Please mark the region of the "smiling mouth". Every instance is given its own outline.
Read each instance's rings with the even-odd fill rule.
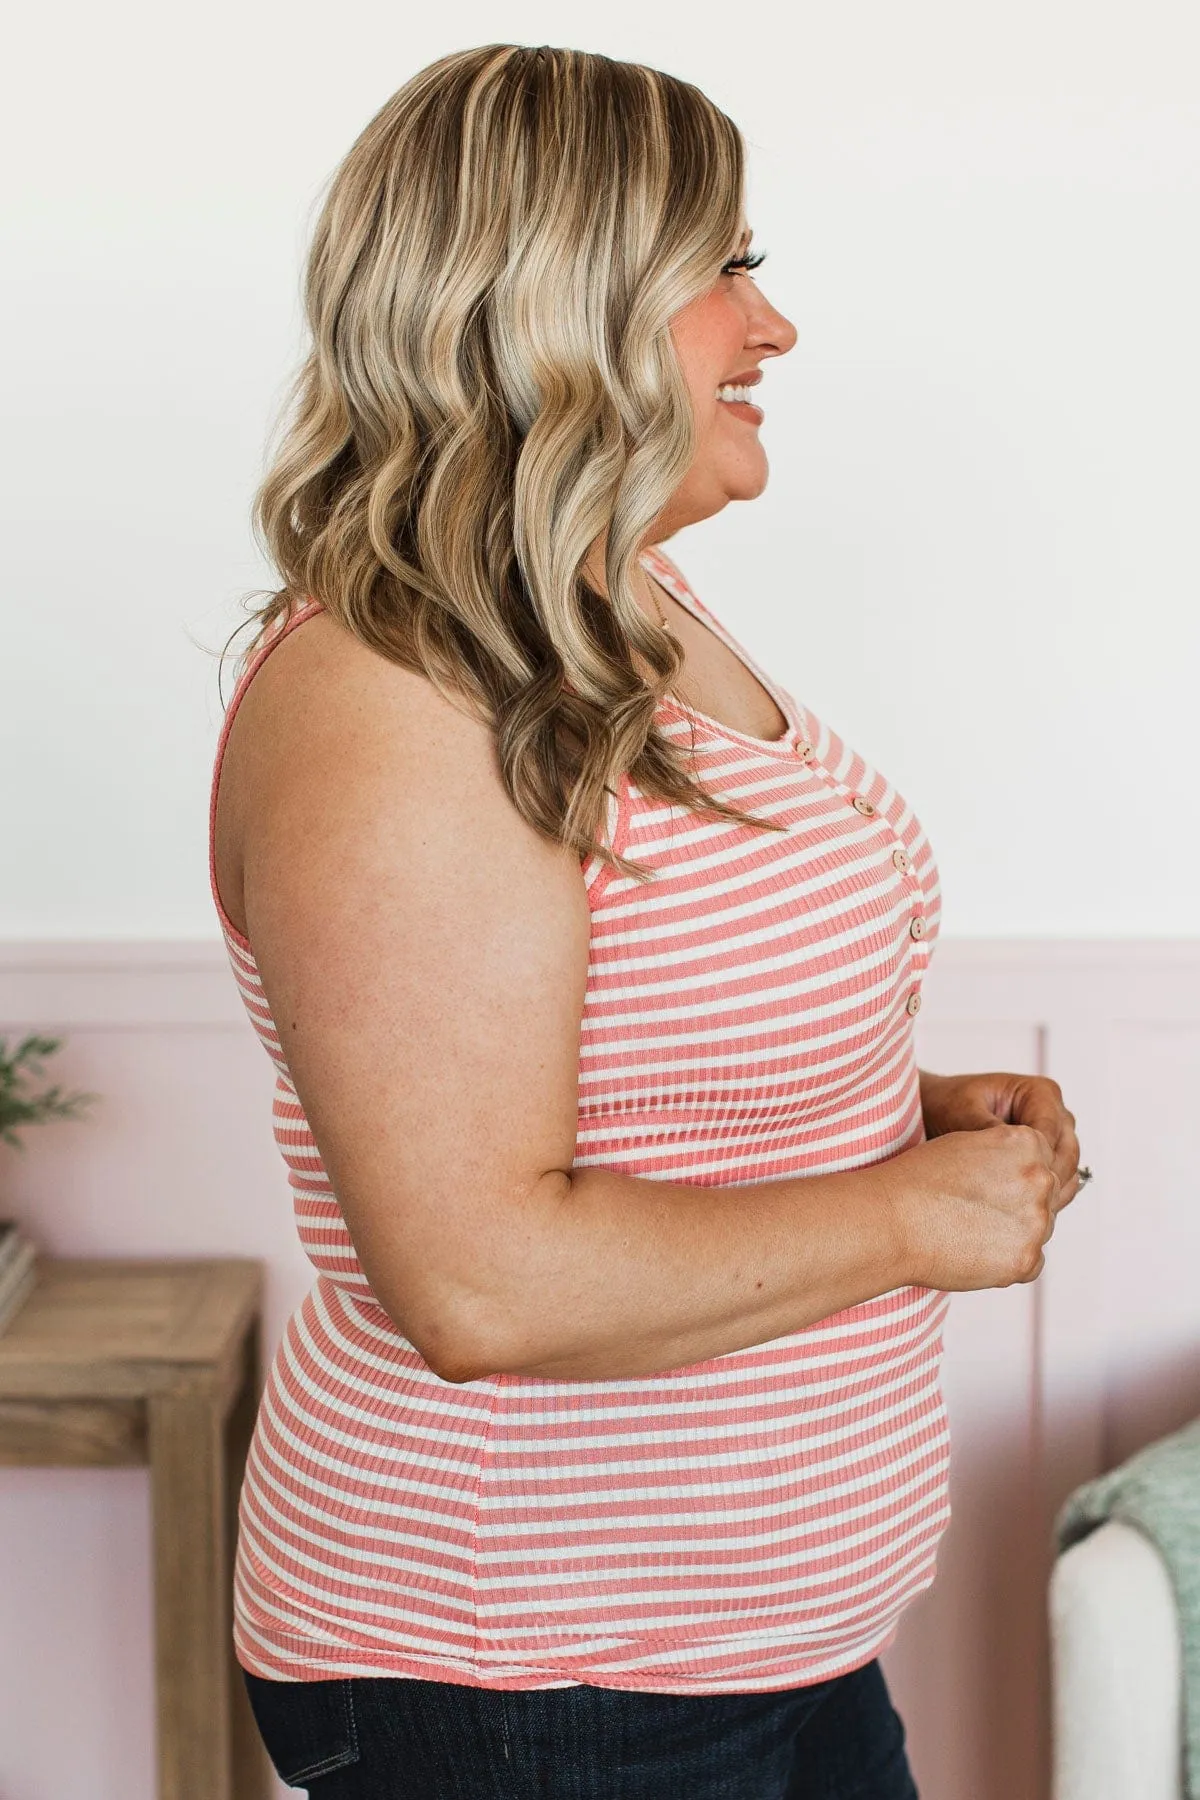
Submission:
[[[734,416],[754,425],[761,424],[765,416],[763,409],[750,399],[750,387],[739,384],[726,384],[716,390],[716,397],[719,402],[732,410]]]

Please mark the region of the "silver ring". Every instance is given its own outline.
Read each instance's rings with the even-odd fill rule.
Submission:
[[[1088,1167],[1084,1166],[1077,1169],[1077,1175],[1079,1186],[1083,1186],[1093,1178],[1093,1171]]]

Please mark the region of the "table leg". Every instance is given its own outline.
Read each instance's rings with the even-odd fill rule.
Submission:
[[[228,1564],[224,1419],[216,1393],[200,1382],[151,1396],[148,1404],[153,1537],[157,1721],[158,1800],[236,1800],[232,1792],[229,1651],[231,1601],[227,1581]]]
[[[243,1382],[232,1404],[226,1428],[225,1481],[226,1555],[225,1588],[232,1599],[234,1557],[236,1549],[240,1492],[262,1388],[261,1322],[257,1317],[251,1324],[244,1343]],[[230,1685],[230,1709],[233,1800],[269,1800],[276,1790],[275,1778],[250,1706],[241,1669],[235,1655],[231,1629],[227,1637],[227,1662]]]

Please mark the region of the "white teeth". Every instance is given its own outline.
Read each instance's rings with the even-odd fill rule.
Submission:
[[[750,404],[754,404],[751,397],[751,389],[747,386],[735,386],[730,383],[717,388],[716,395],[718,400]]]

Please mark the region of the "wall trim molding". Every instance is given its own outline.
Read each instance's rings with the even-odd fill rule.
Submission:
[[[988,1018],[998,1022],[1030,1020],[1030,980],[1047,1015],[1061,1011],[1076,1026],[1093,1021],[1194,1021],[1200,1008],[1200,936],[1193,939],[1063,939],[939,938],[925,981],[928,1020],[946,1024]],[[48,1030],[183,1028],[249,1028],[221,940],[217,939],[0,940],[0,1020],[34,1023]]]
[[[221,939],[206,940],[52,941],[0,940],[0,1019],[58,1032],[102,1029],[250,1029]]]

